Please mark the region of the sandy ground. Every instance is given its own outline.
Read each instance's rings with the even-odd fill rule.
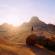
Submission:
[[[2,45],[0,43],[0,55],[55,55],[55,52],[53,52],[42,47],[37,46],[35,47],[27,47],[26,45],[20,44],[12,46]]]
[[[18,49],[18,54],[21,55],[55,55],[55,52],[49,50],[43,47],[38,45],[34,47],[29,47],[25,45],[21,44],[19,44],[15,47]]]

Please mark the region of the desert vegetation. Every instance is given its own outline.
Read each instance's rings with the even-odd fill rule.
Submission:
[[[30,35],[26,40],[27,47],[28,46],[35,46],[35,44],[37,44],[41,45],[46,48],[50,50],[55,51],[55,40],[51,40],[50,38],[46,38],[45,36],[37,36],[34,34]]]

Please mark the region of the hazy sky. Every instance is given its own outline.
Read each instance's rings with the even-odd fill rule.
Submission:
[[[19,25],[24,22],[29,20],[31,18],[29,17],[36,16],[40,17],[40,19],[47,23],[51,23],[55,24],[55,0],[0,0],[0,23],[4,23],[5,22],[10,23],[15,25]]]

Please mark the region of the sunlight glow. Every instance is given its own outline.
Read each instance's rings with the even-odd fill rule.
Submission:
[[[12,24],[13,26],[17,26],[17,19],[15,18],[9,18],[11,19],[7,19],[5,22],[9,23],[7,24]],[[18,23],[18,25],[19,25],[19,24]]]
[[[12,17],[5,19],[5,23],[12,24],[14,26],[19,26],[24,23],[28,22],[30,19],[31,18],[23,18],[19,17],[15,18],[17,17],[13,18],[15,17],[11,18]],[[4,22],[3,21],[3,23],[4,23]]]

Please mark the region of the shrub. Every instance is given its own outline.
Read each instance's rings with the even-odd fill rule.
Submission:
[[[28,46],[35,46],[35,44],[37,44],[41,45],[50,50],[51,50],[55,51],[55,41],[51,40],[52,39],[47,38],[44,36],[37,36],[34,34],[33,34],[29,36],[28,37],[26,40],[27,47]]]

